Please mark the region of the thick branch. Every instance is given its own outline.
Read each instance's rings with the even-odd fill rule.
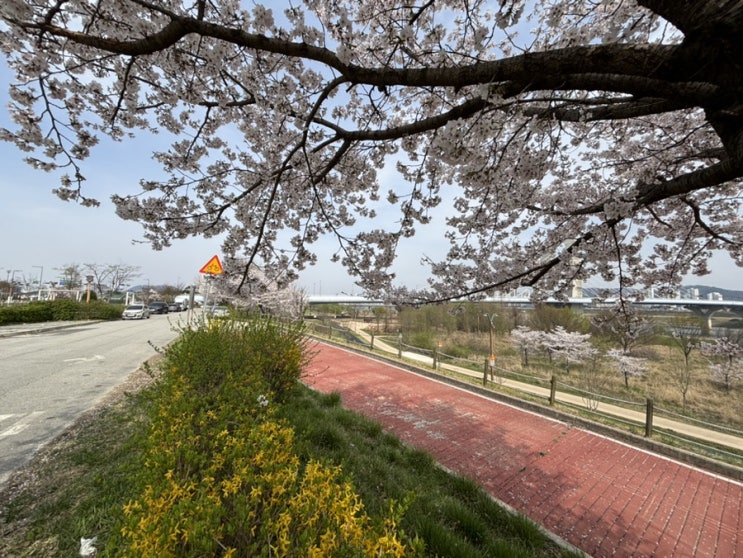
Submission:
[[[620,44],[579,46],[521,55],[500,60],[479,62],[455,67],[428,67],[415,69],[369,68],[344,63],[331,51],[325,48],[269,37],[192,18],[170,14],[171,21],[159,31],[141,39],[121,40],[94,36],[65,29],[46,22],[13,22],[22,27],[69,39],[77,43],[113,53],[134,56],[150,54],[164,50],[193,33],[247,48],[320,62],[338,71],[352,82],[381,86],[424,86],[461,87],[489,83],[502,83],[508,95],[530,90],[549,89],[577,89],[614,91],[637,95],[680,99],[701,106],[709,105],[720,90],[708,84],[673,81],[662,76],[674,68],[663,70],[677,51],[678,46],[658,45],[626,45]]]
[[[670,22],[686,35],[694,34],[703,28],[707,28],[719,26],[724,26],[734,29],[739,29],[743,23],[743,2],[739,0],[638,0],[638,3]]]

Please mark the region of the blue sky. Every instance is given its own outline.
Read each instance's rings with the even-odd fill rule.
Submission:
[[[113,193],[124,194],[137,192],[139,179],[145,177],[148,171],[156,175],[160,169],[150,158],[151,146],[145,141],[114,143],[103,141],[84,164],[83,172],[91,192],[102,204],[97,208],[84,208],[72,203],[62,201],[50,192],[58,185],[58,176],[32,169],[22,161],[24,155],[11,144],[0,141],[0,159],[3,171],[0,175],[0,219],[4,233],[0,256],[0,279],[14,277],[36,282],[42,273],[44,281],[58,280],[60,268],[70,264],[125,264],[139,267],[142,273],[137,282],[155,284],[190,284],[199,278],[199,269],[215,255],[221,255],[219,240],[193,238],[175,242],[173,246],[157,252],[147,244],[133,242],[141,238],[142,229],[137,223],[118,219],[108,197]],[[298,286],[310,294],[361,294],[341,265],[329,262],[334,242],[318,242],[319,264],[303,273]],[[412,288],[424,288],[428,271],[419,264],[420,254],[439,255],[447,248],[428,239],[441,236],[425,233],[407,241],[396,269],[400,283]],[[743,272],[726,255],[713,259],[713,274],[703,278],[687,278],[686,284],[704,284],[728,289],[743,290]],[[8,103],[7,89],[0,87],[0,127],[12,127],[5,109]],[[7,83],[11,76],[4,62],[0,65],[0,83]],[[590,281],[587,286],[600,286]]]
[[[150,157],[156,140],[141,139],[116,143],[101,138],[101,143],[92,149],[92,156],[83,163],[82,173],[86,178],[86,193],[102,202],[98,208],[84,208],[75,203],[62,201],[51,191],[58,186],[58,175],[33,169],[22,160],[26,155],[9,143],[0,141],[0,160],[4,169],[0,176],[0,221],[5,232],[0,250],[0,279],[14,278],[32,282],[42,277],[44,282],[57,280],[63,267],[72,264],[125,264],[139,267],[141,272],[137,282],[155,284],[190,284],[198,280],[200,269],[215,255],[222,257],[219,239],[190,238],[174,242],[172,246],[156,252],[147,243],[141,243],[142,228],[136,223],[118,218],[109,199],[114,192],[121,195],[137,193],[140,178],[159,176],[160,168]],[[340,264],[329,262],[336,243],[331,238],[317,243],[320,263],[303,273],[298,285],[310,294],[362,293]],[[423,237],[407,241],[408,256],[401,259],[398,271],[407,278],[406,285],[415,288],[425,287],[425,270],[418,265],[419,257],[409,255],[431,251]],[[6,87],[0,87],[0,127],[14,129],[7,112],[8,94]],[[0,56],[0,83],[8,83],[13,77]]]

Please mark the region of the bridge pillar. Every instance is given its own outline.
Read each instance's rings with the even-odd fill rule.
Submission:
[[[572,283],[571,295],[569,296],[572,298],[583,298],[584,294],[583,293],[583,281],[580,279],[574,279]]]
[[[687,309],[691,311],[695,315],[704,318],[702,325],[702,334],[707,336],[710,332],[712,327],[712,317],[719,309],[714,309],[696,306],[686,306]]]

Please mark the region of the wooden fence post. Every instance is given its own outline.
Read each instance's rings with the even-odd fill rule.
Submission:
[[[550,391],[549,402],[550,406],[554,406],[556,399],[556,382],[557,384],[556,376],[552,374],[550,381]]]
[[[646,404],[646,413],[645,436],[649,438],[652,436],[653,428],[653,422],[654,404],[653,399],[647,397]]]

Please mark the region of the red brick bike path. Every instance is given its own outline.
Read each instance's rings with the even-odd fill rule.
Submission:
[[[344,406],[377,422],[411,446],[427,451],[443,466],[460,475],[474,480],[494,497],[527,516],[562,539],[594,557],[723,558],[743,557],[743,526],[740,515],[743,494],[742,484],[527,411],[522,410],[341,348],[320,343],[304,382],[322,393],[340,392]]]

